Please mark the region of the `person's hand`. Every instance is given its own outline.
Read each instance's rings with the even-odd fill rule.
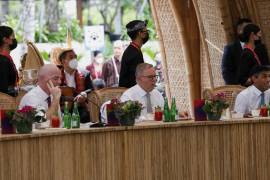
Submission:
[[[49,89],[50,94],[52,95],[53,99],[60,99],[61,95],[61,89],[58,87],[53,85],[52,81],[49,80],[47,84],[47,85]]]
[[[87,94],[85,92],[81,92],[81,93],[77,95],[74,99],[74,101],[77,101],[79,103],[84,103],[87,99]]]
[[[183,118],[188,118],[189,116],[189,115],[187,111],[183,111],[179,113],[179,116]]]

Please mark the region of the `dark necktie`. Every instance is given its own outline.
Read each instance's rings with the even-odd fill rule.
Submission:
[[[152,113],[153,111],[152,110],[151,97],[149,92],[147,93],[146,94],[146,103],[147,109],[147,113]]]
[[[49,108],[51,105],[51,97],[49,96],[46,100]]]
[[[260,103],[260,107],[259,108],[264,105],[265,105],[265,99],[264,92],[262,92],[260,96],[261,96]]]

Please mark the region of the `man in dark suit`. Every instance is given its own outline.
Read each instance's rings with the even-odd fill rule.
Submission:
[[[221,64],[222,71],[222,75],[226,85],[240,84],[237,80],[236,75],[239,64],[239,61],[244,47],[244,43],[241,41],[242,37],[243,28],[248,24],[251,23],[251,19],[242,18],[244,19],[239,19],[237,23],[237,34],[238,38],[233,42],[229,44],[224,47],[224,51],[222,59],[222,66]],[[255,42],[256,44],[255,52],[256,52],[262,65],[269,65],[269,60],[267,50],[265,46],[265,45],[258,41],[259,42]]]

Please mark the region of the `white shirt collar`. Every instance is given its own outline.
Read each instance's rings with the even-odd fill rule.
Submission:
[[[137,86],[138,91],[137,91],[140,96],[142,97],[146,95],[147,93],[144,89],[137,84],[136,86]],[[151,93],[150,91],[149,93]]]
[[[252,91],[253,92],[258,96],[260,96],[262,92],[257,88],[253,85],[251,86],[250,87]]]
[[[240,41],[240,43],[243,50],[244,48],[245,43]]]

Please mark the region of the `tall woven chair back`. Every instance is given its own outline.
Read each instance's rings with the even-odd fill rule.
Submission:
[[[90,121],[93,122],[98,122],[99,118],[99,112],[101,105],[105,102],[115,98],[120,98],[120,97],[123,93],[123,92],[127,90],[127,88],[119,87],[108,87],[110,88],[105,88],[98,90],[92,91],[92,92],[88,94],[88,98],[89,102],[88,104],[88,108],[90,115]]]
[[[0,109],[4,109],[7,110],[11,109],[15,109],[17,108],[16,99],[16,98],[7,94],[3,93],[0,92]]]
[[[226,99],[229,104],[230,111],[231,110],[233,110],[235,102],[235,100],[237,96],[241,91],[245,89],[245,87],[238,85],[224,85],[226,86],[222,86],[211,89],[205,89],[203,92],[203,97],[206,99],[212,95],[210,94],[214,95],[218,93],[224,93]]]
[[[27,92],[27,91],[20,89],[18,93],[18,96],[16,98],[16,106],[18,107],[22,98]]]

